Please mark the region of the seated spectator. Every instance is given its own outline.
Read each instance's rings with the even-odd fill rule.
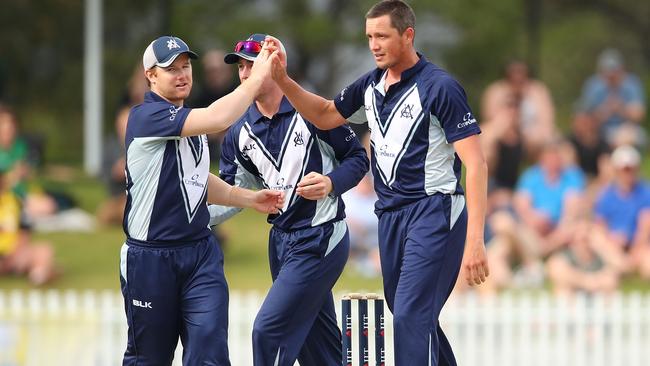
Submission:
[[[55,277],[54,254],[51,245],[44,243],[31,243],[30,235],[25,226],[24,216],[22,215],[20,202],[7,183],[9,176],[3,173],[0,177],[0,274],[25,274],[34,285],[43,285]]]
[[[590,220],[581,218],[574,224],[570,240],[567,246],[551,256],[547,263],[547,271],[552,282],[553,290],[559,296],[570,296],[578,292],[583,292],[591,294],[609,294],[616,290],[620,275],[620,263],[615,262],[615,258],[607,254],[602,243],[604,237]]]
[[[51,216],[62,210],[73,206],[72,198],[64,193],[60,192],[51,192],[46,190],[34,183],[33,176],[34,170],[27,160],[30,148],[18,132],[19,120],[13,110],[5,106],[0,108],[0,171],[6,172],[6,185],[22,200],[24,213],[33,222],[38,219]]]
[[[509,100],[513,99],[518,103],[519,119],[519,126],[522,136],[525,151],[530,159],[534,159],[541,146],[556,136],[557,132],[554,117],[554,105],[548,88],[540,81],[531,78],[527,64],[521,61],[512,61],[506,66],[504,79],[498,80],[490,85],[483,94],[481,108],[482,120],[491,120],[500,114],[501,109],[508,105]]]
[[[597,66],[598,72],[587,80],[583,87],[581,98],[581,109],[592,115],[599,127],[599,131],[609,144],[614,144],[615,140],[632,137],[636,146],[645,146],[645,132],[640,125],[644,120],[646,111],[645,98],[642,84],[638,77],[625,70],[623,58],[619,51],[612,49],[606,49],[599,56]],[[619,137],[621,133],[625,137]]]
[[[541,247],[537,248],[539,255],[546,256],[566,242],[568,233],[572,230],[571,225],[576,216],[585,208],[582,194],[585,188],[585,180],[584,175],[580,169],[574,165],[570,164],[565,155],[569,145],[562,140],[554,140],[544,145],[539,157],[539,162],[526,170],[521,176],[517,186],[514,198],[514,207],[519,219],[527,228],[540,237],[540,243]]]
[[[639,177],[639,169],[641,161],[640,155],[636,149],[630,146],[622,146],[613,151],[611,158],[611,163],[614,169],[614,181],[603,189],[595,205],[595,211],[597,222],[605,229],[607,238],[613,245],[615,250],[624,250],[627,261],[626,272],[638,271],[642,277],[650,279],[650,184]]]
[[[16,114],[8,106],[0,106],[0,171],[5,172],[5,183],[17,194],[24,199],[27,193],[27,180],[29,173],[29,167],[26,160],[28,153],[28,146],[24,139],[18,136],[18,122]]]
[[[520,121],[519,104],[513,97],[502,101],[507,104],[498,110],[491,119],[484,120],[481,124],[482,134],[481,142],[484,155],[488,164],[490,175],[490,181],[491,191],[504,190],[509,196],[514,189],[520,173],[520,168],[523,158],[523,145],[520,128],[519,129]]]
[[[27,159],[31,149],[19,133],[18,128],[19,123],[17,115],[9,107],[0,107],[0,170],[5,172],[6,185],[16,194],[21,201],[24,214],[29,220],[33,228],[38,231],[42,229],[53,230],[71,229],[76,230],[92,230],[93,222],[91,216],[79,209],[75,209],[74,199],[65,192],[58,192],[45,189],[37,184],[33,178],[35,171]]]
[[[571,132],[569,136],[569,140],[573,146],[577,156],[577,163],[582,170],[589,179],[593,179],[599,175],[599,169],[602,165],[602,160],[607,158],[609,152],[609,148],[607,143],[598,132],[598,126],[595,120],[590,114],[583,112],[577,112],[574,117],[571,127]]]
[[[487,246],[488,262],[490,266],[490,274],[485,283],[477,288],[482,295],[495,295],[502,290],[513,287],[538,287],[543,285],[544,279],[543,267],[536,248],[540,247],[538,236],[533,233],[524,225],[518,221],[510,209],[502,208],[490,214],[487,218],[487,224],[490,229],[491,233]]]

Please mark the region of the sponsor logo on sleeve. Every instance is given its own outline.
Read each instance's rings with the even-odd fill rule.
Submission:
[[[343,101],[344,100],[344,96],[347,90],[347,87],[343,89],[342,90],[340,94],[340,101]]]
[[[174,121],[176,116],[178,112],[182,107],[178,107],[178,108],[174,106],[170,106],[169,109],[170,115],[169,119],[170,121]]]
[[[463,128],[470,125],[474,124],[478,121],[473,117],[471,112],[467,112],[463,117],[463,122],[457,124],[457,128]]]
[[[356,137],[356,134],[349,126],[345,125],[345,127],[349,132],[350,133],[345,139],[346,142],[350,142],[352,140]]]

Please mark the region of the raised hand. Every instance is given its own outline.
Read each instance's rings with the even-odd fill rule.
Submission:
[[[283,45],[281,41],[277,38],[269,35],[267,35],[264,46],[268,48],[272,52],[277,50],[279,59],[281,61],[282,65],[287,66],[287,57],[286,50]]]
[[[273,55],[279,51],[273,51],[268,47],[263,47],[259,54],[256,57],[251,70],[251,75],[248,77],[254,79],[258,78],[262,81],[270,76],[273,65]]]
[[[314,172],[310,172],[309,174],[305,175],[301,181],[298,184],[296,191],[297,194],[305,199],[314,200],[322,199],[331,192],[333,188],[331,180],[328,176]]]
[[[272,52],[271,57],[273,63],[271,73],[272,78],[277,82],[287,77],[286,67],[287,65],[287,58],[286,51],[284,47],[280,41],[276,38],[272,36],[267,36],[265,41],[264,48],[265,48]]]
[[[277,214],[284,205],[284,193],[281,191],[265,189],[255,192],[253,199],[252,208],[262,213],[271,214]]]

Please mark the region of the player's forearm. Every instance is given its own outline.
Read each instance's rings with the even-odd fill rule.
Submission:
[[[300,114],[321,130],[328,130],[343,125],[346,121],[339,113],[334,105],[333,101],[321,97],[315,94],[309,92],[304,89],[288,76],[279,81],[277,83],[285,95]]]
[[[362,147],[358,150],[355,150],[346,156],[338,167],[328,174],[332,182],[334,194],[339,196],[346,192],[357,185],[368,171],[369,167],[369,163],[366,152]]]
[[[467,235],[468,239],[479,239],[482,241],[484,237],[484,229],[487,195],[487,165],[484,160],[481,162],[477,161],[470,165],[466,165],[466,192],[468,216],[468,222]]]
[[[217,100],[205,108],[193,109],[188,116],[180,136],[194,136],[204,134],[218,133],[226,129],[236,121],[248,108],[253,102],[262,82],[261,77],[251,77],[245,81],[232,92]]]
[[[252,207],[254,192],[250,190],[230,185],[218,177],[210,173],[208,180],[208,203],[226,206],[245,208]]]

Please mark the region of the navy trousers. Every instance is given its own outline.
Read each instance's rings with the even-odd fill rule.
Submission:
[[[271,230],[269,238],[269,257],[273,283],[255,319],[253,333],[253,346],[254,366],[293,366],[297,358],[301,366],[332,366],[341,364],[341,334],[338,326],[331,290],[343,270],[349,254],[349,239],[347,227],[342,220],[333,224],[326,224],[315,227],[287,232],[276,229]]]
[[[150,246],[145,243],[129,241],[123,245],[121,253],[121,287],[124,298],[128,327],[128,342],[123,362],[124,366],[171,365],[179,337],[183,346],[183,365],[209,365],[230,366],[227,339],[228,315],[228,289],[223,270],[223,254],[217,240],[211,235],[200,241],[161,248]]]
[[[396,210],[379,213],[379,246],[386,302],[393,315],[395,358],[395,366],[426,365],[456,365],[452,349],[438,322],[440,312],[454,285],[459,272],[463,254],[467,227],[467,217],[463,196],[436,194]]]

